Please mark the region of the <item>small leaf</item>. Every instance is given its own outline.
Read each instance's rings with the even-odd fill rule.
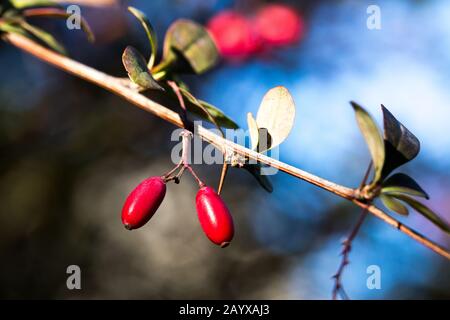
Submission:
[[[261,172],[261,164],[257,163],[259,164],[245,164],[243,168],[247,170],[248,172],[254,176],[254,177],[258,182],[267,192],[272,193],[273,191],[273,187],[267,175],[262,175]]]
[[[405,195],[395,195],[395,199],[396,198],[405,202],[414,209],[436,225],[444,231],[450,234],[450,226],[441,218],[434,212],[426,206],[425,205],[410,197]]]
[[[252,113],[249,112],[247,115],[247,120],[249,131],[251,143],[251,149],[253,150],[257,150],[259,139],[259,132],[258,127],[256,121],[253,117]]]
[[[420,150],[420,141],[402,124],[390,113],[388,109],[381,105],[384,119],[384,135],[386,154],[386,159],[383,170],[382,176],[385,177],[396,168],[410,161],[416,157]]]
[[[218,126],[234,129],[240,128],[232,119],[225,115],[223,111],[209,103],[196,98],[183,86],[179,86],[179,89],[188,100],[187,109],[191,112],[203,119],[212,122],[209,118],[211,116]],[[203,107],[207,111],[203,110]],[[197,105],[200,104],[201,106]]]
[[[150,45],[151,49],[151,53],[148,64],[148,68],[151,70],[156,60],[156,56],[158,48],[157,37],[155,30],[146,16],[143,12],[135,8],[130,6],[128,9],[140,22],[142,25],[147,35]]]
[[[34,7],[58,7],[60,6],[57,2],[48,0],[9,0],[10,3],[17,9],[24,9]]]
[[[191,105],[193,105],[197,107],[201,110],[202,110],[205,115],[207,120],[214,124],[216,128],[220,131],[222,137],[224,137],[224,134],[219,123],[217,122],[215,118],[203,104],[187,90],[184,89],[177,86],[179,85],[175,84],[182,94],[183,95],[188,98],[191,103]]]
[[[20,27],[13,24],[7,23],[3,23],[1,24],[0,25],[0,32],[13,33],[18,34],[23,36],[28,37],[28,33]]]
[[[5,10],[1,13],[1,17],[4,22],[12,23],[16,23],[19,18],[20,20],[20,13],[17,9],[13,8],[10,6],[7,7],[3,9]]]
[[[199,101],[203,106],[203,107],[207,109],[209,113],[213,116],[218,124],[224,127],[234,129],[238,129],[239,127],[232,119],[225,115],[223,111],[207,102],[200,100]]]
[[[408,208],[404,206],[401,202],[392,197],[387,195],[382,194],[381,193],[380,198],[384,205],[390,210],[402,215],[406,216],[410,213],[409,212]]]
[[[147,64],[145,60],[138,50],[131,46],[128,46],[124,51],[122,58],[123,64],[128,73],[129,76],[132,81],[140,86],[145,89],[165,90],[156,82],[152,76],[148,69]]]
[[[64,19],[70,18],[71,14],[62,9],[58,8],[37,8],[35,9],[28,9],[23,12],[24,17],[52,17]],[[80,23],[82,29],[85,33],[89,42],[95,42],[95,37],[89,25],[85,19],[81,16]]]
[[[193,71],[197,74],[203,73],[212,68],[217,62],[219,58],[219,54],[216,45],[207,31],[204,27],[197,23],[186,19],[180,19],[173,23],[167,32],[164,43],[164,60],[169,61],[176,59],[181,55]]]
[[[21,21],[19,24],[20,26],[45,44],[50,48],[59,53],[66,56],[66,52],[63,46],[49,33],[37,27],[31,25],[24,21]]]
[[[402,173],[398,173],[393,175],[383,182],[381,192],[388,194],[408,194],[414,196],[422,197],[428,199],[430,199],[428,195],[420,186],[416,181],[407,175]]]
[[[256,122],[259,129],[259,144],[265,140],[267,148],[262,148],[257,151],[262,152],[279,145],[287,138],[293,127],[295,116],[295,104],[292,97],[287,89],[284,87],[279,86],[272,89],[267,92],[263,99],[257,114]],[[267,131],[261,131],[261,129],[266,129]]]
[[[180,89],[185,91],[190,92],[189,86],[184,82],[179,79],[175,79],[177,80],[173,80],[176,82]]]
[[[362,107],[356,103],[352,101],[351,104],[355,111],[357,121],[360,129],[364,137],[369,149],[374,164],[375,174],[372,184],[378,183],[381,179],[381,175],[384,162],[385,158],[385,154],[384,143],[378,127],[373,119],[367,111]]]

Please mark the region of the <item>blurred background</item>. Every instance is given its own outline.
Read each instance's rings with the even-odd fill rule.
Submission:
[[[128,193],[145,177],[161,174],[171,168],[170,152],[175,143],[170,141],[172,126],[113,95],[45,64],[0,41],[0,298],[112,299],[127,298],[152,299],[330,299],[333,285],[331,278],[340,263],[341,242],[357,220],[359,209],[333,195],[281,173],[272,178],[274,193],[268,195],[245,171],[230,170],[223,195],[235,218],[236,236],[231,246],[223,250],[211,244],[204,235],[197,220],[194,202],[197,186],[188,175],[179,185],[169,184],[166,198],[158,212],[146,226],[133,232],[125,231],[120,219],[122,205]],[[450,137],[448,123],[450,116],[450,2],[442,0],[375,1],[381,10],[381,30],[367,29],[368,7],[373,1],[348,0],[336,1],[190,0],[108,1],[81,1],[83,14],[92,26],[98,39],[95,45],[88,44],[81,31],[66,30],[63,23],[37,19],[35,23],[56,33],[66,46],[72,57],[96,68],[118,76],[126,76],[121,61],[122,50],[130,43],[145,53],[149,50],[145,34],[125,7],[132,5],[144,11],[158,32],[161,44],[166,29],[176,18],[187,17],[204,24],[224,10],[234,10],[250,17],[262,6],[275,2],[289,5],[301,15],[303,32],[295,44],[251,53],[238,59],[225,58],[217,68],[205,75],[185,78],[195,95],[218,106],[245,128],[247,111],[255,114],[265,92],[276,85],[286,86],[294,97],[297,107],[296,126],[280,150],[281,160],[343,185],[357,187],[369,161],[369,153],[357,127],[349,101],[354,100],[366,107],[381,124],[381,102],[422,141],[422,151],[416,160],[402,168],[402,172],[411,173],[431,196],[429,205],[450,222]],[[370,215],[356,240],[342,281],[352,299],[421,299],[450,298],[450,263]],[[449,248],[449,237],[413,211],[403,222]],[[82,269],[82,290],[68,290],[66,268],[74,263]],[[381,269],[381,290],[368,290],[366,268],[377,264]],[[220,176],[220,165],[195,167],[207,183],[216,186]]]

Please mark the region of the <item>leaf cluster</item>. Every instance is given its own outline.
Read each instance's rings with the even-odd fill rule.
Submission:
[[[391,174],[396,169],[412,160],[419,154],[420,148],[420,143],[417,137],[400,122],[394,116],[384,105],[381,105],[383,114],[384,130],[382,134],[373,118],[365,109],[355,102],[350,102],[355,112],[357,122],[367,144],[371,155],[374,166],[374,174],[372,182],[364,187],[361,193],[361,197],[371,201],[377,197],[379,197],[385,207],[392,211],[402,215],[408,215],[409,211],[408,206],[421,214],[444,231],[450,234],[450,226],[432,210],[416,199],[417,197],[429,200],[429,196],[421,186],[411,177],[403,173],[397,173]]]
[[[44,17],[60,19],[66,19],[71,16],[65,9],[56,2],[47,0],[3,0],[0,5],[0,33],[15,33],[37,41],[57,52],[66,56],[66,51],[63,45],[50,33],[40,28],[29,23],[28,19],[32,17]],[[87,22],[80,16],[81,27],[86,34],[89,41],[93,42],[95,38]]]

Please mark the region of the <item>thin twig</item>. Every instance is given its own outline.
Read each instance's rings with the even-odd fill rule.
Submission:
[[[54,66],[105,89],[123,98],[138,107],[172,124],[182,128],[183,122],[179,114],[149,99],[135,90],[131,84],[126,85],[122,79],[111,76],[66,57],[56,53],[21,35],[8,33],[3,35],[4,40],[26,52]],[[238,154],[260,162],[324,189],[352,202],[362,208],[367,210],[375,216],[442,256],[450,260],[450,252],[445,248],[427,238],[416,231],[402,224],[378,208],[355,198],[355,190],[336,184],[279,161],[253,151],[223,138],[201,126],[196,126],[195,133],[221,150],[231,150]]]
[[[185,170],[187,169],[198,183],[200,188],[206,184],[201,180],[193,169],[190,164],[189,157],[190,153],[191,145],[190,141],[192,137],[192,133],[185,129],[179,134],[182,138],[182,155],[181,159],[177,165],[172,169],[168,172],[162,176],[165,182],[174,180],[178,184]],[[175,175],[174,173],[178,170],[179,170]]]
[[[190,99],[192,103],[198,106],[208,117],[208,118],[215,126],[219,131],[222,137],[225,137],[224,132],[215,119],[207,109],[199,102],[197,98],[188,91],[177,85],[176,82],[168,81],[168,84],[172,87],[181,103],[183,100],[183,110],[185,111],[184,115],[187,120],[186,109],[184,105],[184,100],[182,94],[186,95]],[[226,162],[226,154],[224,150],[222,150],[223,158],[223,164],[217,193],[220,195],[222,190],[227,171],[228,165]],[[195,177],[195,172],[193,172],[192,168],[188,168]]]
[[[190,141],[192,137],[192,133],[187,130],[182,130],[184,131],[180,134],[182,137],[183,152],[182,159],[183,165],[183,169],[187,169],[196,180],[199,185],[200,188],[204,186],[204,182],[200,179],[191,166],[189,161],[189,157],[188,157],[191,147]]]
[[[172,169],[166,173],[161,176],[161,178],[167,182],[173,180],[174,180],[177,178],[178,172],[177,175],[172,175],[182,166],[183,162],[181,159],[180,162]]]
[[[187,117],[187,111],[184,100],[181,93],[179,86],[173,81],[167,81],[167,83],[172,89],[176,95],[179,102],[180,106],[183,111],[183,115]]]
[[[225,180],[228,170],[228,165],[229,165],[226,160],[226,156],[224,152],[224,161],[222,167],[220,179],[218,187],[218,189],[217,193],[220,195],[224,185]]]
[[[332,299],[335,300],[337,299],[337,295],[340,294],[343,300],[348,300],[349,298],[346,292],[343,287],[342,280],[342,276],[345,268],[349,263],[349,256],[352,246],[352,242],[355,238],[368,213],[367,209],[363,209],[363,211],[357,223],[352,230],[350,234],[347,238],[343,243],[343,248],[341,253],[342,257],[340,265],[337,272],[333,277],[335,280],[335,282],[332,294]],[[366,184],[370,174],[373,165],[373,161],[370,161],[369,165],[361,182],[359,188],[359,192],[363,189]]]
[[[342,278],[343,272],[346,266],[350,263],[349,259],[349,255],[352,248],[352,242],[356,237],[368,213],[367,209],[363,209],[363,211],[358,220],[356,224],[353,228],[349,236],[342,242],[343,248],[341,253],[342,257],[338,270],[334,276],[335,282],[332,295],[333,300],[336,300],[338,293],[341,293],[342,298],[346,300],[349,299],[343,288],[342,282]]]
[[[370,161],[369,165],[367,169],[363,178],[359,187],[359,191],[360,189],[361,191],[366,184],[368,179],[373,165],[373,161]]]

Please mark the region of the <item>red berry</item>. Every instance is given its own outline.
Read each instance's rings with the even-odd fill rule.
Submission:
[[[298,12],[294,9],[288,6],[280,4],[271,4],[264,7],[258,11],[254,23],[256,28],[262,39],[266,44],[271,45],[280,46],[292,44],[298,41],[304,35],[304,21]]]
[[[125,227],[130,230],[140,228],[149,221],[159,207],[163,200],[166,192],[166,185],[161,177],[151,177],[141,182],[129,195],[126,200],[122,210],[122,221]]]
[[[221,198],[211,187],[205,186],[198,191],[196,198],[196,204],[198,217],[203,230],[208,238],[214,243],[221,246],[223,248],[229,245],[234,235],[234,227],[231,215],[227,207]]]
[[[215,41],[222,56],[232,58],[245,58],[257,52],[261,47],[261,42],[257,33],[253,29],[252,25],[246,18],[246,17],[234,11],[224,11],[212,18],[208,24],[208,29]]]

